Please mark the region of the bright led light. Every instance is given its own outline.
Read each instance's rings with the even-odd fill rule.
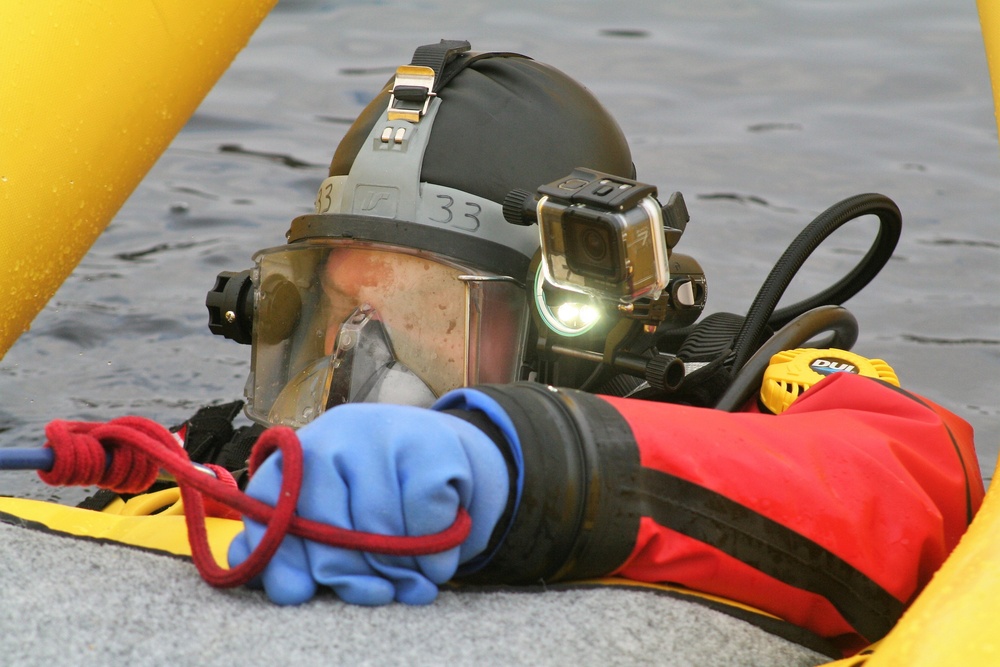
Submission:
[[[572,302],[562,303],[557,309],[556,314],[561,322],[568,326],[578,326],[578,319],[580,319],[581,313],[580,305]]]
[[[542,266],[539,265],[536,275],[534,287],[534,298],[537,311],[548,328],[564,336],[572,337],[584,334],[592,329],[601,318],[601,310],[588,295],[570,292],[555,287],[556,299],[569,299],[557,305],[549,305],[545,289],[546,283],[542,273]]]

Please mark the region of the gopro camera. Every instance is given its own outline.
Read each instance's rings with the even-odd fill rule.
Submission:
[[[535,211],[540,229],[543,271],[547,280],[558,287],[629,304],[641,298],[657,299],[667,285],[669,278],[662,206],[656,199],[657,187],[583,168],[577,168],[568,176],[539,188]]]

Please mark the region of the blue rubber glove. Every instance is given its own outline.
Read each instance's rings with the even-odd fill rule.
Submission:
[[[297,512],[300,516],[343,528],[388,535],[424,535],[442,531],[454,522],[459,505],[466,508],[472,519],[471,534],[461,546],[442,553],[416,557],[385,556],[332,547],[288,535],[259,579],[269,597],[278,604],[299,604],[313,597],[319,585],[330,587],[344,602],[377,606],[394,600],[410,604],[428,604],[436,598],[438,585],[451,579],[459,566],[484,550],[507,503],[510,483],[504,458],[492,440],[475,426],[450,415],[421,408],[382,404],[350,404],[331,409],[297,432],[304,453],[304,477]],[[277,451],[260,466],[246,488],[249,495],[275,506],[282,478],[282,455]],[[263,536],[264,526],[244,517],[245,530],[235,537],[228,550],[231,567],[244,561]]]

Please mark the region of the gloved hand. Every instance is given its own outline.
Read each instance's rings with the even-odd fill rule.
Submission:
[[[349,404],[332,409],[298,431],[304,457],[303,484],[296,512],[302,517],[344,528],[387,535],[424,535],[442,531],[454,522],[459,505],[466,508],[472,519],[471,534],[460,547],[441,553],[416,557],[384,556],[331,547],[290,535],[286,537],[259,579],[269,597],[278,604],[299,604],[313,597],[319,584],[330,587],[345,602],[376,606],[395,600],[410,604],[428,604],[436,598],[438,585],[452,578],[460,564],[483,552],[508,501],[509,478],[504,457],[492,440],[476,427],[454,416],[421,408],[381,404]],[[247,494],[275,506],[282,478],[282,455],[277,451],[262,464],[248,484]],[[233,567],[244,561],[263,536],[265,526],[244,518],[245,528],[229,546],[229,563]]]

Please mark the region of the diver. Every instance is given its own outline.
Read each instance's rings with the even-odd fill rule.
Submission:
[[[754,606],[822,636],[849,653],[883,637],[953,549],[981,503],[984,492],[969,425],[955,415],[901,388],[889,364],[851,353],[857,323],[838,305],[878,273],[898,235],[898,209],[881,195],[858,198],[819,221],[828,230],[867,213],[879,215],[883,248],[868,255],[853,275],[799,307],[773,308],[791,275],[780,275],[744,317],[716,314],[700,321],[708,286],[696,260],[673,251],[689,218],[680,195],[661,205],[654,188],[638,183],[624,132],[590,92],[559,70],[514,53],[475,53],[467,43],[445,41],[419,48],[354,122],[337,148],[312,213],[293,220],[284,245],[258,252],[253,270],[223,275],[207,299],[213,331],[252,345],[246,412],[258,424],[294,426],[306,459],[298,515],[337,526],[384,535],[426,535],[449,527],[462,507],[472,516],[471,535],[458,549],[418,557],[387,556],[334,548],[289,535],[258,581],[277,604],[301,604],[325,586],[349,604],[431,603],[444,583],[533,584],[610,576],[673,584]],[[282,479],[282,455],[276,452],[248,479],[247,494],[275,505]],[[246,559],[265,529],[248,518],[228,554],[233,566]],[[805,343],[832,331],[831,345]]]

